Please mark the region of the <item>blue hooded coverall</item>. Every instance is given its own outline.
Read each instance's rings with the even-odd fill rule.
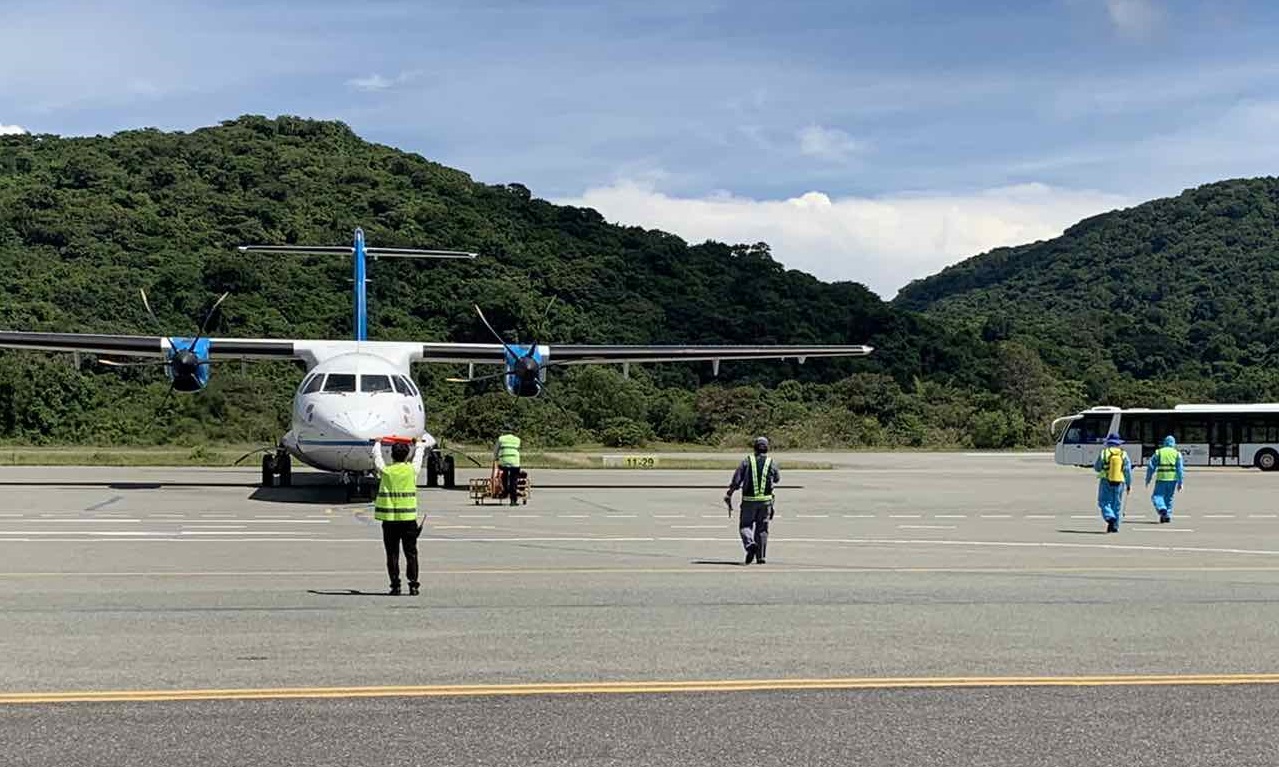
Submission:
[[[1124,492],[1131,487],[1132,478],[1131,473],[1131,462],[1125,452],[1123,459],[1123,468],[1124,482],[1112,484],[1107,477],[1105,459],[1109,449],[1118,449],[1121,441],[1113,439],[1107,439],[1106,446],[1100,453],[1094,463],[1094,468],[1097,472],[1099,478],[1098,491],[1098,505],[1104,520],[1109,523],[1113,522],[1117,524],[1122,516]]]
[[[1173,511],[1174,497],[1176,491],[1182,488],[1184,481],[1184,462],[1181,456],[1178,452],[1175,468],[1175,480],[1156,480],[1152,497],[1153,506],[1161,519],[1170,519]],[[1147,465],[1145,481],[1146,486],[1150,485],[1152,479],[1160,467],[1159,454],[1158,450],[1151,458]],[[1176,442],[1172,436],[1167,436],[1163,442],[1163,448],[1175,448]]]

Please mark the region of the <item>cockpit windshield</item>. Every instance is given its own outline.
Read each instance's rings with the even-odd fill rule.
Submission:
[[[356,391],[356,376],[353,374],[329,374],[324,385],[323,391],[327,393],[351,393]]]
[[[360,391],[368,393],[388,392],[392,391],[392,385],[389,376],[385,375],[366,375],[360,376]]]

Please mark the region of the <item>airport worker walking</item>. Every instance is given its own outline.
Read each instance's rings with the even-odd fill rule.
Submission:
[[[1098,476],[1098,506],[1107,525],[1106,533],[1118,533],[1123,510],[1124,495],[1131,487],[1131,461],[1121,447],[1123,440],[1116,434],[1112,433],[1106,437],[1105,446],[1094,463],[1094,468]]]
[[[1184,463],[1182,455],[1176,447],[1175,437],[1169,435],[1163,441],[1163,445],[1153,455],[1147,465],[1145,484],[1149,488],[1153,477],[1155,484],[1152,499],[1153,506],[1159,516],[1159,523],[1169,523],[1171,519],[1175,493],[1183,488],[1184,480]]]
[[[504,494],[509,500],[509,505],[514,506],[518,504],[518,484],[521,462],[520,455],[521,439],[512,433],[514,428],[509,423],[504,426],[504,433],[498,438],[494,451],[494,458],[502,474],[502,482]]]
[[[419,595],[419,569],[417,543],[422,527],[418,520],[417,507],[417,480],[426,451],[420,440],[411,447],[406,442],[394,442],[391,447],[392,464],[388,466],[382,456],[382,443],[378,439],[373,446],[373,461],[380,475],[380,484],[375,503],[375,519],[381,521],[387,569],[390,580],[389,595],[401,595],[401,582],[399,568],[400,549],[402,548],[406,562],[406,574],[411,595]]]
[[[739,529],[742,543],[745,550],[745,564],[749,565],[753,561],[764,565],[768,538],[769,523],[773,516],[773,487],[780,482],[779,470],[769,453],[769,441],[763,436],[755,438],[753,455],[746,457],[736,470],[724,499],[731,513],[733,493],[741,488],[742,494],[739,522]]]

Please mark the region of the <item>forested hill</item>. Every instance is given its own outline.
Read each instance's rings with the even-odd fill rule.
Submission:
[[[1094,398],[1148,406],[1179,397],[1225,401],[1276,401],[1279,395],[1279,179],[1269,177],[1208,184],[1174,197],[1087,219],[1053,240],[996,250],[970,259],[904,288],[894,302],[899,308],[922,311],[955,327],[967,327],[991,342],[1014,336],[1032,346],[1064,377],[1088,380]],[[1106,396],[1106,383],[1121,378],[1158,382],[1139,387],[1145,396]]]
[[[549,419],[566,428],[557,439],[602,437],[610,414],[616,431],[676,439],[708,439],[733,424],[744,429],[800,423],[817,408],[834,407],[851,421],[818,441],[887,442],[901,415],[907,441],[920,442],[931,415],[903,412],[898,398],[938,399],[920,389],[930,384],[975,397],[991,389],[993,351],[973,336],[887,305],[857,283],[826,284],[774,262],[765,245],[689,244],[668,233],[610,225],[594,210],[557,206],[535,198],[522,185],[491,186],[413,154],[365,142],[342,123],[249,116],[186,134],[137,129],[108,137],[0,136],[0,326],[9,329],[152,333],[137,293],[145,287],[168,334],[190,333],[213,295],[232,291],[214,332],[223,336],[350,337],[350,267],[346,259],[241,255],[233,247],[245,243],[344,244],[358,225],[375,245],[474,249],[482,255],[472,263],[385,260],[372,265],[370,337],[382,339],[489,341],[470,306],[483,305],[498,328],[519,332],[524,341],[669,343],[869,343],[879,350],[869,361],[725,366],[726,380],[776,382],[791,376],[807,382],[789,393],[790,410],[770,389],[746,389],[727,399],[754,412],[725,414],[709,403],[729,389],[689,390],[709,380],[709,366],[666,368],[623,384],[609,372],[555,373],[556,402],[519,403],[440,384],[438,370],[418,372],[440,409],[431,428],[482,435],[490,413],[525,407],[531,420]],[[75,370],[62,358],[28,354],[0,356],[0,439],[146,442],[174,438],[265,439],[279,435],[296,371],[268,365],[217,367],[209,392],[175,399],[170,412],[154,413],[165,387],[154,371]],[[618,410],[621,389],[636,390],[639,404]],[[865,389],[890,405],[867,410]],[[841,379],[856,391],[844,396],[829,388]],[[613,404],[591,411],[592,395]]]

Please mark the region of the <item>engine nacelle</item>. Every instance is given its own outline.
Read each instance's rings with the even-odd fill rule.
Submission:
[[[196,392],[206,387],[210,379],[209,342],[207,338],[192,339],[180,338],[170,338],[170,348],[166,351],[166,361],[165,372],[171,381],[174,390],[181,392]]]
[[[510,345],[505,354],[506,374],[503,378],[507,391],[514,396],[523,397],[536,397],[541,393],[545,379],[546,346],[530,346]]]

